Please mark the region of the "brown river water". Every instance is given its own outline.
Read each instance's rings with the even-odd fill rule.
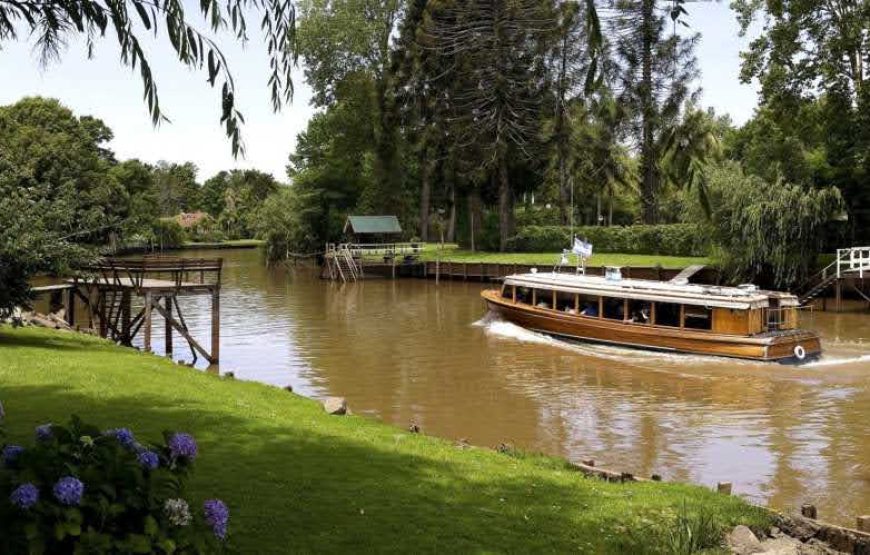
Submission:
[[[404,428],[416,422],[425,433],[484,446],[506,443],[575,460],[594,458],[597,465],[645,476],[657,473],[665,479],[713,486],[720,481],[732,481],[735,492],[759,503],[793,511],[806,502],[817,504],[822,520],[854,526],[856,515],[870,513],[870,313],[816,313],[809,324],[822,333],[825,352],[820,361],[797,367],[697,356],[666,354],[567,342],[540,335],[487,317],[478,293],[491,285],[472,282],[374,279],[354,284],[340,285],[320,280],[312,267],[266,269],[257,250],[187,251],[184,256],[223,257],[221,371],[233,371],[237,378],[293,387],[296,392],[313,397],[345,396],[352,410]],[[180,300],[189,325],[205,343],[209,339],[208,299],[192,297]],[[182,339],[175,337],[176,358],[191,358]],[[160,321],[155,327],[155,347],[162,348]]]

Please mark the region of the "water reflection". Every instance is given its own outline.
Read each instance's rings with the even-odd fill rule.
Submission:
[[[305,395],[345,395],[355,412],[369,414],[404,427],[414,421],[428,433],[490,446],[505,442],[574,459],[593,457],[600,464],[631,472],[712,485],[719,481],[733,481],[735,491],[778,507],[793,508],[804,502],[816,502],[823,518],[853,525],[855,515],[870,513],[870,316],[863,314],[816,314],[815,325],[822,333],[826,353],[820,361],[800,368],[715,358],[654,353],[563,342],[486,318],[478,294],[483,286],[475,283],[373,280],[344,286],[318,280],[309,269],[266,269],[255,250],[222,251],[225,261],[222,300],[222,366],[240,378],[290,386]],[[207,298],[182,299],[188,323],[198,337],[208,339]],[[176,339],[176,357],[191,358]],[[159,324],[155,330],[155,345],[161,345]]]

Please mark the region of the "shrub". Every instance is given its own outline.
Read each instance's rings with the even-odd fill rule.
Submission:
[[[206,216],[191,226],[187,231],[187,235],[190,240],[196,242],[218,242],[226,240],[226,236],[221,229],[217,221],[212,216]]]
[[[192,470],[197,448],[193,437],[182,433],[166,433],[163,444],[146,444],[138,442],[131,431],[124,428],[102,431],[86,424],[74,416],[69,426],[44,425],[37,428],[35,444],[27,448],[10,444],[3,445],[0,475],[0,553],[214,553],[227,551],[226,539],[229,514],[226,505],[215,499],[206,501],[201,510],[193,510],[185,499],[184,484]]]
[[[162,250],[168,248],[181,247],[186,240],[186,236],[184,230],[175,220],[168,218],[162,218],[154,221],[147,233],[148,241],[152,249]]]
[[[603,226],[574,227],[574,234],[591,242],[597,252],[608,252],[632,254],[653,254],[675,256],[706,256],[710,253],[711,243],[709,232],[702,226],[694,224],[671,224],[667,225],[644,225],[603,227]],[[570,246],[571,238],[570,228],[561,226],[526,226],[509,240],[509,249],[518,252],[548,252],[559,251]]]

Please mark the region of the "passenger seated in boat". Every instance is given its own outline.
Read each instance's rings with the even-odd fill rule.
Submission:
[[[598,317],[598,307],[595,305],[588,302],[580,313],[580,315],[584,316],[593,317]]]
[[[574,308],[568,307],[567,306],[564,310],[565,313],[573,315],[577,314],[577,312]]]
[[[547,309],[551,307],[549,305],[548,303],[544,301],[540,301],[535,307]]]

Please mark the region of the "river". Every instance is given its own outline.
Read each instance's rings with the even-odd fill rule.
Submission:
[[[372,280],[344,285],[321,281],[310,268],[265,268],[257,250],[185,251],[184,256],[223,257],[221,372],[233,370],[237,378],[282,386],[292,385],[296,392],[313,397],[344,396],[355,414],[368,415],[404,428],[415,422],[425,433],[488,447],[504,443],[575,460],[594,458],[597,465],[645,476],[657,473],[665,479],[713,486],[720,481],[732,481],[735,493],[777,508],[794,510],[804,503],[815,503],[823,520],[853,526],[857,515],[870,513],[870,313],[816,313],[811,327],[821,331],[825,353],[820,361],[798,367],[695,356],[665,354],[566,342],[542,336],[487,317],[478,292],[490,285],[460,281]],[[208,303],[206,298],[183,298],[181,303],[195,336],[208,341]],[[176,337],[176,358],[191,358],[182,339]],[[160,325],[155,325],[155,345],[161,349]]]

